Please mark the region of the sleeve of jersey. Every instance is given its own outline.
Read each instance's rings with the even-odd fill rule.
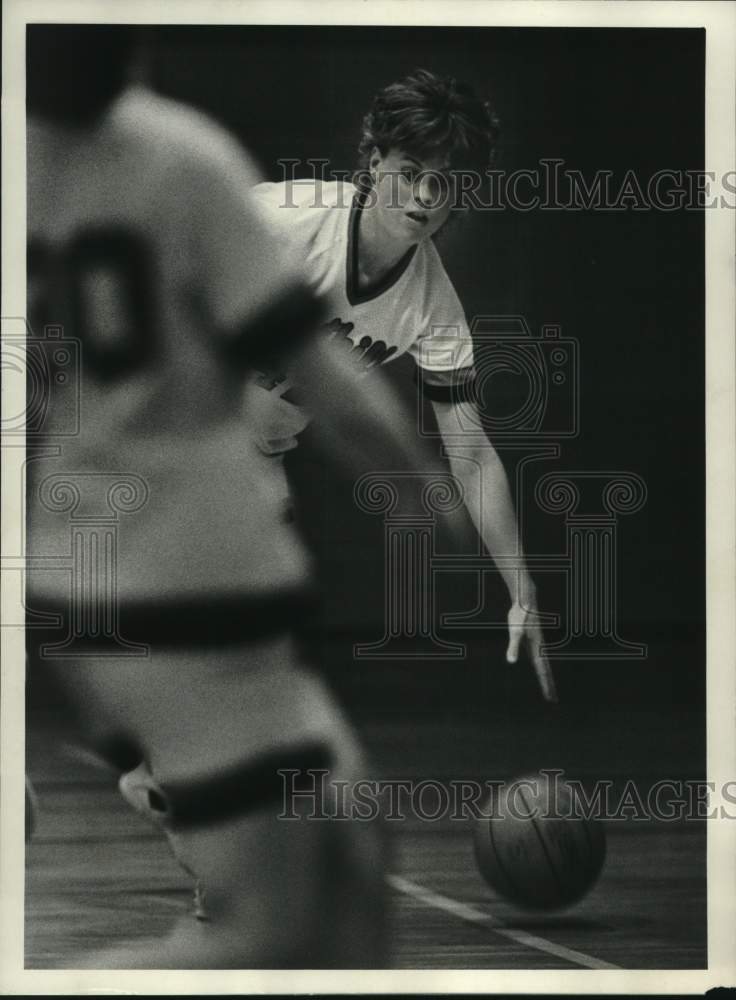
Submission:
[[[251,366],[262,364],[285,353],[313,330],[321,314],[321,307],[308,288],[295,258],[284,235],[261,208],[251,192],[259,178],[239,148],[224,144],[199,171],[195,184],[200,196],[194,204],[192,252],[196,281],[213,327],[229,340],[234,356]]]
[[[424,331],[409,349],[417,364],[415,379],[421,385],[424,397],[435,402],[462,402],[474,398],[475,373],[472,338],[461,304],[441,264],[430,277],[428,292],[430,303],[424,323]]]

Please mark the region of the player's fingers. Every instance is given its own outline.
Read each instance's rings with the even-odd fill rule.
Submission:
[[[538,645],[534,648],[533,657],[533,661],[535,670],[544,699],[549,702],[556,703],[559,701],[551,667],[546,657],[542,654]]]
[[[522,626],[516,625],[509,623],[509,641],[506,654],[507,663],[516,663],[518,659],[519,651],[523,630]]]
[[[509,641],[506,656],[507,662],[512,663],[516,663],[518,659],[521,644],[525,634],[525,625],[527,618],[527,611],[520,605],[514,602],[509,610],[507,618],[509,634]]]

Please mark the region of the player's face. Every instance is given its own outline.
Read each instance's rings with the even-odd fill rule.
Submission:
[[[370,168],[373,175],[376,201],[375,208],[380,214],[382,223],[387,233],[404,243],[415,243],[433,236],[447,220],[451,209],[451,188],[444,159],[437,158],[421,160],[399,149],[392,149],[383,157],[376,148],[370,161]]]

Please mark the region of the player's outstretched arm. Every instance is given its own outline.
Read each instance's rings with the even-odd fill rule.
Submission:
[[[443,470],[435,454],[417,437],[410,411],[379,371],[372,371],[367,379],[334,342],[317,336],[304,345],[289,361],[289,377],[299,389],[301,400],[308,411],[319,446],[331,453],[350,474],[356,475],[369,471],[411,470],[430,475]]]
[[[461,422],[454,403],[432,402],[439,430],[447,449],[451,469],[463,488],[466,507],[482,541],[493,558],[515,556],[515,565],[510,567],[501,563],[498,568],[509,592],[511,604],[508,614],[509,638],[507,661],[512,664],[517,661],[522,642],[526,643],[545,701],[557,702],[556,688],[550,665],[542,651],[543,637],[537,610],[536,587],[526,566],[512,498],[505,470],[497,453],[489,441],[479,442],[463,442],[463,427],[481,425],[479,415],[474,421],[468,409],[473,405],[463,401],[463,418]]]

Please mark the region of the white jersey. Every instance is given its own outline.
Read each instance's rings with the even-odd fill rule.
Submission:
[[[58,459],[33,459],[29,464],[29,547],[38,556],[69,558],[71,523],[81,510],[114,518],[119,531],[117,593],[120,601],[239,594],[300,583],[307,569],[302,549],[290,528],[280,526],[265,461],[250,440],[241,418],[243,376],[227,352],[238,333],[299,285],[294,271],[252,204],[250,190],[257,177],[240,147],[213,122],[194,111],[135,85],[122,93],[93,127],[83,129],[28,119],[28,227],[29,319],[34,331],[32,348],[47,367],[51,390],[39,438],[61,448]],[[69,586],[67,572],[35,573],[31,592],[58,595]],[[66,478],[81,491],[79,504],[65,507],[51,490]],[[117,494],[117,505],[106,505],[105,483],[116,476],[129,481],[129,495]],[[103,490],[95,499],[86,495],[94,482]],[[71,351],[52,335],[59,326]]]
[[[461,304],[431,239],[415,245],[381,283],[366,292],[359,290],[357,278],[357,231],[361,209],[356,187],[346,182],[303,181],[258,184],[252,192],[272,226],[280,233],[294,260],[302,267],[311,289],[325,301],[330,331],[351,346],[351,356],[366,368],[392,361],[408,351],[419,365],[422,378],[430,384],[449,385],[466,382],[473,365],[472,341]]]

